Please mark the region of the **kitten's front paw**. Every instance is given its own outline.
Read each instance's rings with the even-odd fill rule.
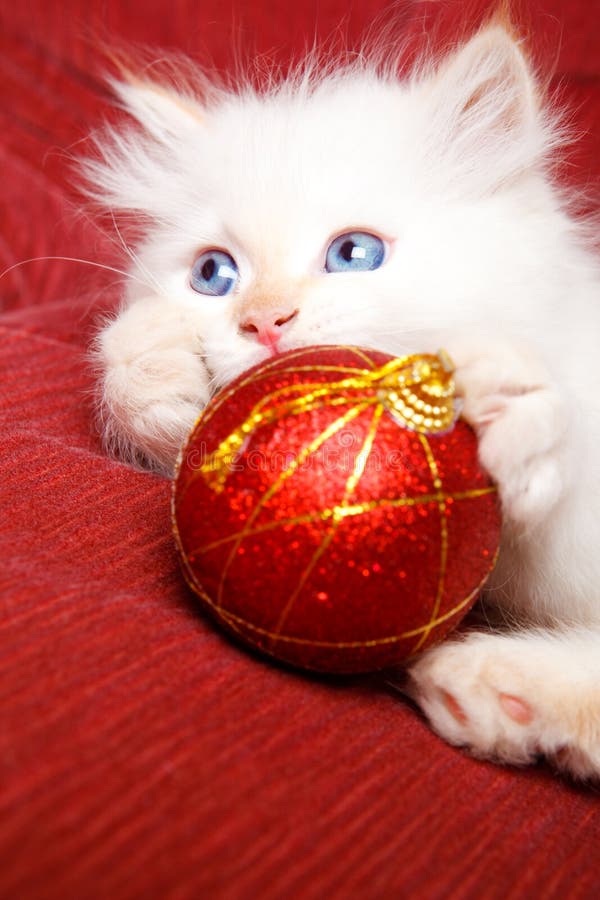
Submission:
[[[482,636],[476,635],[461,641],[449,641],[425,653],[409,670],[411,682],[408,692],[424,711],[434,730],[452,744],[465,747],[475,756],[518,764],[532,763],[539,752],[537,735],[530,727],[534,713],[528,698],[515,676],[515,672],[500,658],[493,659],[493,650],[482,641]]]
[[[529,764],[544,755],[558,767],[578,777],[600,777],[600,759],[595,732],[597,709],[589,704],[589,699],[578,695],[578,683],[572,685],[564,674],[563,646],[551,643],[541,652],[536,642],[531,646],[521,637],[476,633],[458,641],[449,641],[426,652],[409,670],[410,683],[406,691],[421,707],[436,732],[450,743],[467,748],[474,756],[517,765]]]
[[[130,462],[142,464],[168,475],[172,473],[181,446],[208,398],[208,374],[201,357],[193,325],[180,315],[165,313],[163,305],[142,301],[127,309],[98,336],[96,355],[103,369],[100,402],[100,416],[105,446],[112,452]]]
[[[563,399],[549,383],[547,374],[535,360],[524,352],[510,346],[499,343],[471,354],[460,351],[456,377],[457,391],[463,400],[462,414],[478,433],[480,461],[498,485],[506,519],[521,524],[531,524],[543,519],[559,499],[564,489],[562,446],[566,433],[566,416]]]
[[[479,438],[479,456],[482,464],[498,484],[505,516],[513,522],[529,524],[541,521],[559,500],[564,488],[564,481],[559,451],[564,429],[561,419],[562,411],[562,399],[550,390],[541,388],[521,395],[497,395],[482,399],[478,409],[471,410],[471,422],[477,430]]]

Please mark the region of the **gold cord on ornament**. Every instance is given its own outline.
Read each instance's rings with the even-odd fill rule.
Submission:
[[[201,471],[208,485],[218,493],[223,490],[232,465],[250,437],[258,428],[271,424],[289,415],[297,415],[327,406],[333,407],[351,403],[367,405],[380,403],[402,426],[422,434],[434,434],[450,430],[456,418],[454,397],[453,364],[444,350],[436,354],[417,354],[393,359],[374,370],[357,369],[356,374],[338,381],[291,384],[265,396],[256,404],[242,424],[226,437],[201,466]]]

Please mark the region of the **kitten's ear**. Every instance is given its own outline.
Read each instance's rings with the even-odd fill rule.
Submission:
[[[204,123],[203,111],[199,103],[191,97],[178,94],[153,82],[139,80],[135,76],[127,74],[125,80],[111,80],[111,85],[115,93],[120,99],[124,107],[152,137],[161,142],[196,128]]]
[[[198,154],[208,134],[201,104],[188,95],[128,76],[125,80],[113,82],[113,87],[123,106],[140,123],[141,129],[108,127],[94,139],[96,154],[82,161],[79,168],[85,179],[83,191],[98,204],[111,210],[132,210],[151,217],[166,218],[175,209],[174,200],[178,187],[184,191],[189,169],[190,147]]]
[[[545,137],[536,82],[525,56],[516,40],[501,26],[493,25],[480,32],[442,64],[428,84],[433,105],[433,124],[445,154],[457,161],[484,170],[486,164],[502,178],[511,177],[530,167],[544,150]]]
[[[501,26],[492,26],[480,32],[443,64],[437,74],[438,83],[448,105],[447,110],[453,117],[457,129],[478,124],[482,130],[502,132],[525,129],[536,116],[537,100],[535,83],[527,62],[518,44],[512,36]]]

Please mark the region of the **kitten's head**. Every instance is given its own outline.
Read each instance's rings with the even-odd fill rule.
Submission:
[[[508,290],[525,291],[537,245],[541,215],[554,202],[542,173],[553,134],[542,111],[531,72],[517,43],[500,27],[487,28],[437,67],[423,66],[402,83],[379,66],[360,63],[320,77],[315,72],[296,76],[262,93],[243,88],[236,92],[216,91],[205,101],[146,82],[129,81],[118,84],[119,96],[140,127],[113,136],[102,148],[103,161],[89,163],[86,171],[98,197],[111,208],[139,213],[151,223],[145,241],[137,248],[129,299],[156,294],[168,306],[188,310],[197,328],[199,349],[217,386],[273,352],[316,343],[353,343],[397,352],[432,349],[444,329],[487,323],[497,318]]]

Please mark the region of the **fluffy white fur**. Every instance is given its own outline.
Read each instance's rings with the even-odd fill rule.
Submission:
[[[130,211],[148,221],[147,236],[136,250],[123,309],[99,334],[96,353],[101,369],[102,419],[107,445],[131,460],[170,474],[180,443],[212,391],[270,353],[243,324],[261,319],[279,329],[281,351],[315,343],[353,343],[401,354],[445,347],[454,359],[466,417],[478,431],[481,459],[499,484],[505,524],[501,556],[486,601],[512,629],[468,634],[427,652],[410,668],[411,692],[441,736],[482,756],[523,764],[542,754],[577,776],[600,776],[600,411],[597,355],[600,332],[599,273],[580,231],[548,176],[548,162],[560,135],[541,105],[533,75],[517,43],[501,27],[488,27],[437,67],[421,68],[405,81],[365,63],[318,76],[297,76],[264,92],[214,90],[203,100],[149,83],[123,82],[117,92],[139,127],[111,134],[102,146],[102,158],[86,166],[96,196],[111,209]],[[358,228],[380,234],[390,246],[388,261],[377,271],[326,275],[324,252],[335,235]],[[228,297],[199,296],[189,285],[190,266],[204,248],[224,248],[237,260],[241,275],[238,289]]]

